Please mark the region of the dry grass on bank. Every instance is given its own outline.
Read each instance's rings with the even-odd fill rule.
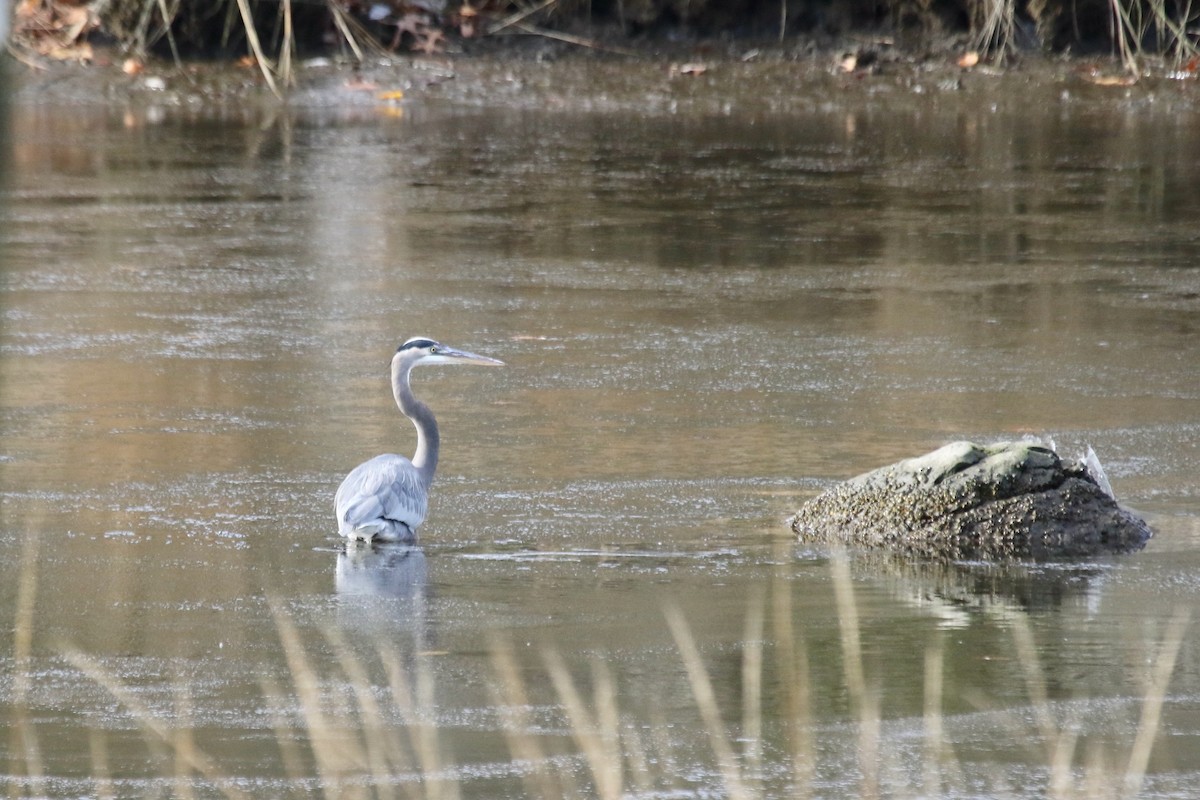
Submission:
[[[877,678],[867,674],[855,595],[846,561],[834,559],[831,566],[840,626],[842,677],[849,704],[849,735],[841,753],[817,740],[818,724],[813,714],[813,686],[803,632],[795,627],[788,584],[781,580],[747,607],[740,673],[740,719],[732,720],[720,706],[710,671],[681,610],[668,605],[664,612],[710,752],[707,764],[688,764],[688,773],[713,775],[720,793],[734,799],[775,796],[812,797],[824,794],[816,778],[829,761],[857,764],[838,789],[862,798],[966,796],[1010,792],[1003,775],[992,776],[997,784],[981,788],[979,774],[967,779],[946,735],[943,643],[933,640],[925,656],[923,737],[918,764],[907,763],[885,736]],[[271,675],[262,679],[261,705],[275,721],[279,769],[296,794],[308,796],[315,788],[325,797],[456,798],[463,790],[451,745],[438,726],[437,687],[429,656],[403,657],[390,642],[380,644],[371,665],[356,657],[339,630],[324,631],[327,646],[340,658],[336,669],[322,674],[289,615],[275,608],[278,635],[287,666],[284,685]],[[654,709],[620,708],[617,681],[603,661],[592,662],[589,697],[561,654],[549,648],[540,653],[540,666],[521,662],[508,640],[497,636],[491,647],[493,709],[525,797],[530,798],[692,796],[696,788],[680,784],[677,745]],[[1172,617],[1150,668],[1136,732],[1126,751],[1077,753],[1078,730],[1055,716],[1029,627],[1013,624],[1014,649],[1025,678],[1030,705],[997,733],[1039,752],[1046,785],[1022,788],[1048,798],[1133,798],[1140,793],[1155,741],[1168,684],[1187,626],[1186,614]],[[213,793],[241,799],[254,776],[234,776],[198,745],[190,725],[188,686],[177,686],[176,719],[165,721],[86,653],[65,653],[73,668],[106,690],[144,731],[150,762],[162,764],[161,782],[148,781],[181,797]],[[37,724],[28,704],[36,588],[36,543],[27,541],[17,595],[10,724],[10,796],[46,796],[49,782]],[[116,796],[104,733],[90,733],[90,768],[96,797]],[[530,677],[553,686],[565,735],[545,732],[546,707],[531,704]],[[764,678],[770,674],[783,689],[782,708],[764,712]],[[369,674],[380,666],[387,681],[382,685]]]
[[[1109,50],[1135,79],[1153,62],[1185,75],[1200,72],[1200,2],[1192,0],[893,0],[878,4],[851,0],[748,0],[732,10],[716,0],[586,0],[478,0],[446,3],[441,11],[428,10],[436,5],[394,0],[363,3],[352,0],[15,0],[11,52],[33,66],[39,60],[92,61],[94,34],[113,39],[134,71],[152,49],[169,55],[179,64],[183,54],[225,54],[257,67],[271,90],[281,97],[294,80],[293,64],[298,49],[340,50],[358,63],[372,55],[410,54],[439,55],[478,40],[516,35],[554,40],[571,47],[629,55],[652,53],[643,44],[655,40],[649,32],[682,31],[702,41],[724,41],[734,34],[780,45],[822,42],[858,49],[896,49],[900,40],[918,53],[950,47],[964,56],[960,63],[1004,63],[1025,53]]]

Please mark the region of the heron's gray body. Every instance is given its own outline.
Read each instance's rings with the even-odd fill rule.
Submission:
[[[436,421],[430,409],[413,395],[410,385],[410,370],[418,364],[450,363],[501,365],[500,361],[447,347],[423,337],[417,337],[402,344],[393,357],[391,367],[394,398],[401,412],[413,422],[418,436],[417,449],[412,459],[393,454],[379,455],[356,467],[342,482],[335,496],[335,510],[340,534],[348,538],[366,540],[412,542],[427,513],[428,495],[437,466],[440,438]]]
[[[410,542],[415,538],[415,532],[424,520],[427,512],[428,486],[424,485],[417,469],[408,458],[393,454],[383,454],[375,457],[355,468],[343,481],[336,494],[335,505],[340,534],[349,538]]]

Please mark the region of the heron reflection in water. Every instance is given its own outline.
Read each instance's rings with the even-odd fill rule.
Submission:
[[[410,386],[410,372],[416,365],[447,364],[504,365],[501,361],[446,346],[425,337],[414,337],[401,344],[392,358],[391,371],[393,393],[400,411],[412,421],[417,431],[417,447],[412,459],[393,454],[379,455],[359,465],[344,479],[336,493],[335,508],[340,534],[348,539],[381,542],[412,542],[427,513],[428,494],[437,466],[440,442],[437,423],[429,407],[415,397]]]
[[[339,631],[357,633],[375,642],[386,642],[399,648],[399,652],[421,653],[431,650],[437,634],[435,615],[430,613],[430,602],[435,589],[429,582],[426,557],[419,546],[392,542],[379,544],[353,541],[338,549],[335,577],[337,626]]]
[[[415,602],[423,598],[428,582],[428,569],[425,555],[418,546],[395,543],[387,543],[380,545],[366,545],[341,548],[338,554],[335,572],[335,585],[337,593],[344,596],[356,595],[361,596],[388,597]]]

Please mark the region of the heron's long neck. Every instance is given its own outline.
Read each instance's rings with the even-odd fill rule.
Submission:
[[[417,431],[418,443],[412,462],[417,469],[427,487],[431,484],[437,466],[440,440],[436,420],[431,410],[414,396],[410,386],[410,376],[411,366],[398,359],[393,363],[392,378],[394,396],[400,411],[412,421]]]

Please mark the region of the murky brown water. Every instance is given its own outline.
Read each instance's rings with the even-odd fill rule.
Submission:
[[[397,110],[331,100],[268,116],[149,106],[109,109],[23,101],[12,109],[0,249],[0,617],[15,621],[3,644],[3,782],[10,793],[78,796],[180,793],[181,730],[212,760],[195,790],[207,797],[218,784],[263,796],[316,794],[322,782],[409,792],[420,773],[313,756],[312,741],[340,743],[371,727],[341,677],[350,653],[381,704],[397,685],[387,656],[433,684],[431,703],[383,713],[389,731],[414,720],[436,731],[442,760],[424,767],[428,795],[443,777],[467,797],[519,796],[536,770],[508,748],[491,652],[510,643],[529,692],[525,733],[584,788],[591,780],[542,654],[560,652],[590,702],[597,662],[613,675],[621,734],[645,743],[653,791],[711,797],[725,792],[664,608],[681,608],[695,634],[737,749],[754,740],[742,657],[764,641],[762,782],[767,796],[789,792],[788,695],[798,676],[779,665],[781,597],[808,653],[817,796],[860,792],[858,702],[848,684],[830,555],[794,545],[784,518],[826,483],[956,439],[1049,435],[1068,453],[1094,446],[1121,498],[1147,515],[1159,534],[1141,555],[1073,568],[921,567],[860,558],[851,561],[866,679],[881,709],[883,794],[904,796],[925,774],[926,649],[944,648],[943,725],[958,768],[949,796],[1045,795],[1050,761],[1037,730],[1016,631],[1030,630],[1055,721],[1077,735],[1078,781],[1097,751],[1120,773],[1132,748],[1156,650],[1173,611],[1200,601],[1200,112],[1136,95],[1039,94],[998,82],[995,97],[857,94],[785,113],[738,114],[736,107],[551,109],[419,103]],[[344,554],[331,517],[332,494],[345,471],[378,451],[412,452],[412,430],[393,408],[385,375],[395,344],[418,333],[506,360],[506,370],[421,370],[415,385],[443,423],[443,460],[420,550]],[[1200,656],[1189,633],[1172,676],[1147,785],[1164,797],[1188,797],[1200,775]],[[296,625],[328,729],[304,714],[305,672],[281,645],[278,616]],[[767,603],[765,633],[746,637],[747,613]],[[79,670],[107,676],[129,694],[122,700]]]

